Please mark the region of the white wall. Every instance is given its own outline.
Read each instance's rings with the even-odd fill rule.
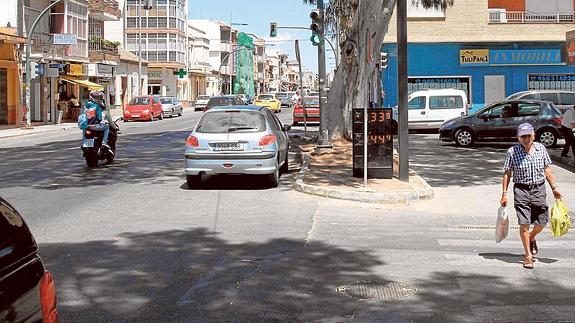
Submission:
[[[117,21],[104,21],[104,38],[108,40],[114,41],[118,41],[121,43],[121,47],[126,48],[124,41],[124,37],[125,9],[125,0],[118,0],[119,8],[121,12],[121,18]]]

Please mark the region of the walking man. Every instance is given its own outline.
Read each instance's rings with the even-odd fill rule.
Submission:
[[[575,158],[575,137],[573,133],[573,129],[575,126],[575,105],[568,109],[564,114],[562,118],[561,127],[561,131],[563,136],[565,140],[565,144],[561,153],[561,157],[568,157],[569,148],[571,147],[574,158]]]
[[[517,135],[519,143],[508,149],[504,167],[504,171],[502,183],[503,191],[500,203],[504,208],[507,204],[507,191],[511,176],[513,178],[514,208],[515,208],[520,228],[520,233],[525,255],[523,263],[523,267],[527,269],[533,269],[533,255],[538,253],[536,238],[537,234],[541,232],[549,220],[549,213],[546,198],[545,179],[549,183],[556,199],[562,196],[557,187],[550,166],[551,160],[545,147],[540,143],[534,141],[535,135],[533,127],[530,123],[522,123],[517,130]],[[534,225],[533,230],[529,230],[530,224]]]

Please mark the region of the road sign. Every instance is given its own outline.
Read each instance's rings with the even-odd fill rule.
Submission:
[[[77,44],[77,38],[75,34],[54,34],[53,37],[53,44],[56,45],[73,45]]]

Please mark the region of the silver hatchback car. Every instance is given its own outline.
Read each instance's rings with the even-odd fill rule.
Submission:
[[[185,158],[185,171],[187,183],[190,188],[199,186],[202,181],[202,176],[216,174],[247,174],[266,175],[273,187],[277,187],[280,175],[288,170],[288,158],[289,140],[287,132],[291,129],[291,125],[282,125],[277,117],[265,107],[250,105],[235,105],[233,106],[216,106],[207,111],[199,120],[194,130],[189,136],[186,143]]]

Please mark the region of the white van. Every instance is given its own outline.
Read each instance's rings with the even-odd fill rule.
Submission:
[[[468,105],[467,96],[463,90],[451,89],[428,89],[411,93],[408,98],[408,124],[410,129],[438,129],[446,121],[450,119],[465,115],[467,114]]]

